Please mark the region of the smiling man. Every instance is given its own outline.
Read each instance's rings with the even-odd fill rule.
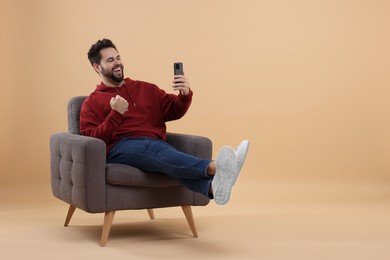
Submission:
[[[93,44],[88,53],[88,58],[93,68],[100,76],[102,81],[83,103],[80,114],[80,130],[82,134],[103,140],[107,147],[107,163],[116,163],[129,165],[147,172],[159,172],[177,180],[189,189],[214,199],[217,204],[222,205],[227,203],[230,197],[231,190],[236,181],[246,157],[249,146],[249,142],[245,139],[234,151],[229,145],[221,148],[215,161],[201,159],[179,151],[166,142],[166,122],[181,118],[186,113],[190,106],[193,94],[186,76],[182,75],[174,75],[172,87],[178,94],[169,94],[153,84],[124,77],[124,67],[120,56],[115,45],[109,39],[102,39]]]
[[[106,85],[115,86],[118,84],[123,83],[124,76],[123,71],[123,65],[120,63],[115,61],[120,61],[120,56],[114,48],[107,48],[101,50],[101,56],[107,57],[107,59],[103,60],[100,61],[100,64],[96,63],[92,64],[96,72],[102,76],[103,80],[103,81]]]

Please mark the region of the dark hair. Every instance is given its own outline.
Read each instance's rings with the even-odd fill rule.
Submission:
[[[88,58],[92,66],[94,63],[99,64],[100,64],[102,58],[100,52],[103,49],[109,48],[113,48],[117,51],[116,47],[111,40],[107,39],[101,39],[103,40],[99,40],[94,44],[92,45],[88,53]]]

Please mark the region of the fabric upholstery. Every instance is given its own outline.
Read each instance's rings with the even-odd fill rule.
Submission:
[[[84,102],[87,97],[85,96],[77,96],[72,98],[71,98],[69,102],[68,103],[68,129],[69,133],[77,134],[80,135],[80,112],[82,103]]]
[[[107,164],[106,170],[107,174],[106,180],[108,184],[117,185],[129,186],[134,187],[159,187],[163,188],[170,187],[176,187],[181,185],[178,182],[162,174],[156,173],[150,173],[146,174],[142,171],[136,168],[129,166],[121,164]],[[131,170],[131,174],[127,174],[130,172]]]
[[[51,182],[53,194],[57,197],[72,205],[74,205],[88,212],[104,212],[106,208],[104,203],[106,194],[105,159],[105,146],[104,142],[98,139],[67,133],[52,134],[50,141],[51,161]]]
[[[203,206],[209,204],[209,199],[201,194],[190,191],[174,180],[164,175],[156,173],[146,173],[136,168],[130,166],[117,164],[106,164],[106,145],[102,140],[80,135],[79,126],[79,115],[81,106],[86,96],[73,97],[68,103],[68,133],[61,133],[53,134],[50,139],[50,151],[51,185],[54,196],[72,205],[91,213],[105,212],[115,210],[138,209],[154,208],[189,205],[196,206]],[[205,137],[185,134],[167,133],[167,142],[184,152],[206,159],[211,159],[212,151],[212,141]]]

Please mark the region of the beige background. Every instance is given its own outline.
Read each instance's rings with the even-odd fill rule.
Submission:
[[[378,224],[371,238],[373,252],[388,246],[390,228],[385,220],[390,214],[387,208],[390,201],[390,137],[389,100],[390,88],[390,2],[384,0],[294,1],[166,0],[98,1],[0,0],[1,37],[0,44],[1,101],[2,121],[0,133],[1,174],[0,178],[1,206],[4,218],[16,219],[12,211],[25,208],[26,204],[58,213],[53,219],[53,228],[61,222],[66,210],[62,203],[51,197],[49,183],[49,135],[67,130],[66,105],[70,97],[89,94],[101,80],[90,67],[86,55],[91,44],[104,37],[113,39],[124,61],[126,75],[132,78],[152,82],[169,92],[172,79],[172,64],[176,61],[184,61],[185,70],[195,94],[193,104],[185,119],[167,124],[170,131],[204,135],[214,140],[214,154],[222,144],[234,146],[243,138],[251,140],[251,149],[231,205],[221,210],[212,205],[200,210],[204,225],[216,213],[228,218],[240,211],[244,214],[236,219],[239,223],[248,216],[252,216],[255,225],[260,225],[255,216],[264,216],[262,210],[273,212],[275,205],[287,206],[281,215],[303,214],[299,207],[293,207],[294,203],[334,205],[345,203],[343,207],[333,209],[337,216],[340,208],[366,202],[368,207],[377,206],[372,212],[359,209],[360,214],[366,211],[368,222],[356,224],[356,228],[366,227],[372,231],[372,223]],[[260,234],[261,230],[248,237],[243,232],[241,240],[247,244]],[[284,249],[291,249],[290,260],[299,246],[290,243]],[[312,252],[317,256],[333,247],[329,245]],[[330,223],[337,233],[345,225]],[[308,222],[298,216],[295,227]],[[274,224],[268,234],[273,234],[280,225]],[[58,236],[70,231],[58,229]],[[274,241],[272,235],[261,239]],[[350,247],[342,246],[348,256]],[[18,241],[18,233],[9,232]],[[272,250],[268,249],[269,259],[273,257]],[[270,248],[278,250],[277,242]],[[367,237],[352,237],[360,241]],[[11,248],[15,245],[10,241],[7,248]],[[332,239],[331,231],[326,238]],[[384,218],[374,220],[376,215]]]

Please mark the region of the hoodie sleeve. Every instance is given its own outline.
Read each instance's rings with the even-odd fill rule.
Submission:
[[[191,104],[192,100],[193,93],[191,89],[188,95],[183,95],[180,93],[179,95],[169,94],[162,90],[158,88],[157,90],[159,97],[161,110],[165,121],[170,121],[174,120],[179,119],[185,115],[185,114],[188,110]]]
[[[98,138],[104,141],[108,146],[110,143],[113,130],[118,127],[122,121],[122,115],[115,110],[111,110],[111,112],[104,118],[100,115],[95,112],[87,101],[82,104],[80,115],[80,130],[81,134],[92,137]]]

